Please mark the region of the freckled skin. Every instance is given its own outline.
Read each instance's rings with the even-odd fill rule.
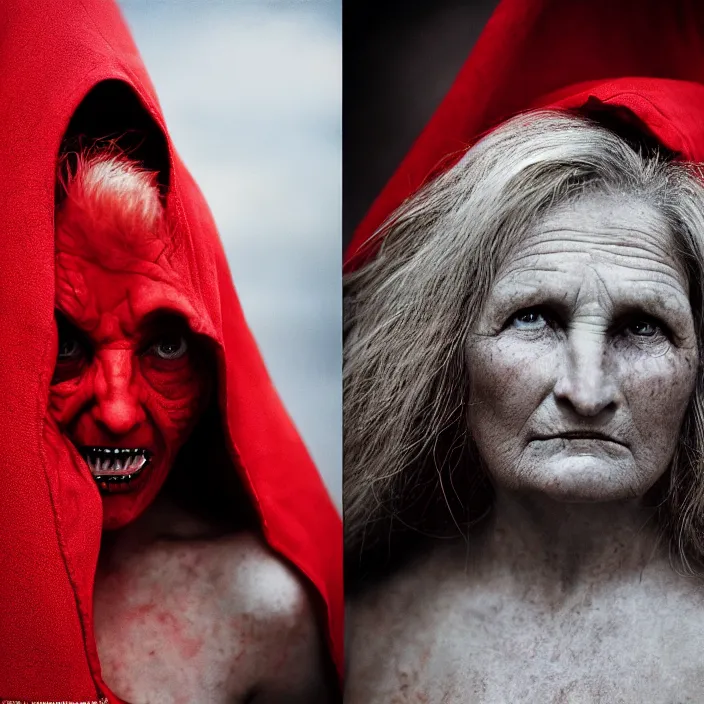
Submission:
[[[350,607],[346,703],[359,704],[442,702],[449,704],[554,704],[591,702],[672,704],[701,701],[704,690],[704,588],[700,579],[676,574],[643,495],[668,469],[695,380],[699,360],[685,273],[672,253],[676,247],[658,214],[646,204],[603,197],[588,199],[547,216],[503,264],[465,352],[472,383],[468,424],[497,496],[492,515],[464,541],[420,545],[416,560],[360,595]]]
[[[496,485],[512,489],[541,491],[561,499],[598,501],[642,496],[666,470],[675,448],[681,422],[695,382],[698,354],[685,273],[670,253],[674,244],[657,214],[644,205],[586,202],[555,214],[524,240],[519,253],[502,267],[467,349],[467,362],[472,385],[469,422],[477,447]],[[568,439],[556,437],[562,431],[603,432],[617,442],[594,439]],[[544,319],[528,325],[510,317],[522,310],[533,310]],[[642,320],[653,320],[645,336],[632,327]]]
[[[248,531],[225,535],[213,533],[211,526],[196,520],[159,497],[142,517],[109,540],[103,547],[96,581],[95,598],[96,637],[104,677],[115,693],[132,704],[191,704],[198,701],[213,704],[304,704],[333,701],[323,678],[324,653],[313,608],[298,576],[273,555],[263,539]]]
[[[633,563],[620,567],[613,564],[592,580],[583,575],[571,591],[563,592],[554,574],[538,566],[542,553],[532,553],[533,570],[506,555],[492,562],[470,558],[466,544],[430,546],[418,560],[357,599],[348,611],[348,666],[344,702],[351,704],[419,704],[425,702],[452,704],[561,704],[568,703],[649,704],[699,703],[704,686],[704,667],[701,656],[704,645],[704,598],[700,581],[675,575],[663,554],[654,555],[647,566],[635,569]]]

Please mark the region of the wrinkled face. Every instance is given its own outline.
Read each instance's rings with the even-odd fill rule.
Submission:
[[[555,212],[532,231],[500,269],[476,328],[467,345],[467,362],[471,380],[469,424],[478,449],[495,486],[514,490],[541,492],[561,501],[600,501],[641,497],[669,467],[697,373],[698,352],[685,272],[673,254],[676,247],[661,217],[649,205],[594,197]]]
[[[57,231],[56,275],[59,342],[58,356],[50,394],[50,414],[83,455],[103,496],[104,526],[116,529],[137,517],[155,497],[207,400],[210,386],[191,334],[180,312],[189,312],[188,300],[175,284],[166,262],[138,247],[117,249],[109,239],[83,237],[81,233]],[[153,252],[163,249],[154,243]]]

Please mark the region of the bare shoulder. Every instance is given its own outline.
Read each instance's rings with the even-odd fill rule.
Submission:
[[[310,629],[312,638],[316,617],[307,585],[302,575],[269,547],[265,539],[255,530],[245,530],[223,534],[213,530],[209,524],[195,518],[163,499],[156,502],[130,532],[126,531],[118,541],[112,555],[113,561],[136,565],[144,572],[156,571],[160,579],[167,579],[172,584],[184,581],[206,581],[224,612],[246,615],[261,628],[260,635],[265,636],[267,626],[274,635],[289,629]]]
[[[222,538],[219,542],[227,551],[223,580],[223,587],[235,618],[243,619],[239,633],[257,633],[252,642],[268,666],[262,669],[258,694],[254,702],[322,702],[332,701],[327,682],[328,665],[321,625],[321,616],[314,605],[311,589],[302,576],[271,550],[261,536],[248,532]]]
[[[272,551],[262,537],[255,533],[248,531],[220,538],[213,543],[212,548],[223,557],[222,587],[238,604],[240,608],[265,621],[277,625],[287,625],[293,627],[303,622],[308,622],[314,617],[312,604],[301,576],[280,557]]]
[[[251,627],[256,627],[258,635],[257,646],[263,650],[276,646],[279,651],[284,644],[296,649],[302,655],[319,641],[318,615],[313,605],[312,595],[302,576],[279,556],[271,550],[262,537],[252,532],[244,532],[220,538],[207,546],[213,566],[217,566],[213,574],[216,590],[224,601],[223,608],[233,615],[244,618]]]
[[[217,695],[208,691],[209,701],[293,702],[327,702],[327,663],[320,618],[306,579],[270,548],[262,536],[251,530],[225,535],[211,535],[205,526],[189,523],[179,516],[166,520],[162,514],[158,533],[145,523],[115,538],[101,557],[101,565],[96,579],[95,612],[99,651],[105,667],[119,658],[123,670],[127,653],[144,692],[161,691],[166,685],[204,702],[205,686],[217,688]],[[132,693],[132,702],[141,700]]]

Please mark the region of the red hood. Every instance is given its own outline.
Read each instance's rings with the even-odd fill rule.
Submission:
[[[0,92],[5,124],[0,150],[0,168],[5,175],[0,186],[0,213],[3,248],[0,260],[0,386],[6,399],[0,414],[0,440],[3,450],[3,489],[0,493],[0,604],[0,699],[87,701],[110,695],[101,679],[92,625],[92,588],[101,534],[101,500],[90,474],[68,442],[49,433],[45,424],[49,384],[56,353],[54,326],[54,184],[57,156],[63,135],[82,99],[103,80],[119,80],[128,86],[166,138],[169,158],[168,215],[181,239],[188,278],[193,282],[193,328],[211,338],[219,354],[221,407],[233,461],[259,515],[265,537],[273,549],[297,566],[317,590],[324,606],[330,651],[340,673],[342,662],[342,596],[341,521],[306,450],[279,401],[243,315],[212,217],[203,197],[171,145],[153,87],[116,4],[107,0],[5,0],[0,10],[2,73]]]
[[[623,114],[622,108],[645,129],[686,160],[704,161],[704,5],[696,0],[503,0],[498,6],[443,102],[356,230],[344,264],[349,272],[374,255],[375,245],[363,248],[365,242],[397,207],[433,175],[455,163],[464,151],[487,131],[518,112],[533,108],[600,108],[602,103]]]

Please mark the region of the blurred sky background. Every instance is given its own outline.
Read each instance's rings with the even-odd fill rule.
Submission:
[[[159,96],[174,144],[205,194],[218,225],[242,305],[280,395],[304,439],[338,508],[341,504],[341,97],[341,0],[119,0]]]

